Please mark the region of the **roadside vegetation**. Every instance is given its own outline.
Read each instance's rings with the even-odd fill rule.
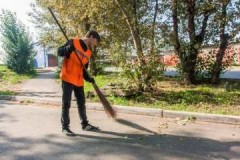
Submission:
[[[0,65],[0,95],[9,95],[16,94],[17,86],[14,84],[17,84],[24,80],[34,77],[36,75],[36,71],[34,69],[34,59],[35,53],[34,48],[34,44],[30,33],[25,25],[17,19],[17,15],[9,10],[2,10],[0,14],[0,36],[1,46],[0,46],[3,50],[4,54],[0,55],[3,56],[5,65]]]
[[[6,68],[8,67],[4,65],[0,65],[0,95],[12,95],[17,94],[14,91],[15,88],[13,88],[17,86],[15,85],[18,84],[24,80],[26,80],[32,78],[36,76],[36,72],[34,71],[30,72],[32,73],[24,74],[18,74],[10,69]]]
[[[136,1],[131,2],[116,0],[62,1],[56,2],[48,1],[37,1],[32,7],[33,11],[29,14],[39,33],[39,42],[46,44],[46,48],[55,49],[65,43],[65,39],[57,28],[56,24],[46,7],[51,7],[61,22],[69,37],[84,36],[91,28],[100,32],[102,37],[101,44],[98,49],[94,51],[89,68],[92,75],[96,75],[95,79],[98,85],[111,102],[113,104],[187,111],[234,115],[240,115],[239,99],[240,95],[240,84],[236,82],[223,82],[220,78],[221,73],[234,64],[235,51],[234,44],[239,43],[239,31],[240,21],[236,21],[240,14],[239,7],[233,6],[240,6],[240,1],[229,0],[213,1],[185,1],[181,0],[165,1]],[[26,28],[16,20],[16,15],[8,11],[3,11],[0,17],[2,21],[0,26],[2,31],[4,48],[8,56],[7,65],[17,73],[26,73],[33,68],[33,58],[35,54],[31,37]],[[7,89],[12,85],[32,76],[24,75],[18,75],[5,68],[0,75],[2,94],[13,94]],[[164,76],[165,67],[164,56],[172,52],[176,58],[176,68],[179,74],[179,78],[170,78]],[[101,69],[105,64],[122,69],[120,74],[103,74]],[[86,83],[85,90],[86,95],[90,101],[99,101],[90,83]],[[68,11],[70,7],[72,12]]]
[[[164,78],[155,85],[152,90],[142,93],[135,93],[125,96],[120,96],[113,93],[111,87],[106,91],[104,88],[113,84],[119,85],[123,83],[123,78],[114,74],[112,75],[101,75],[95,77],[97,84],[102,88],[111,104],[117,105],[154,108],[173,110],[189,111],[196,112],[217,114],[232,115],[240,115],[240,83],[236,82],[231,83],[227,82],[223,82],[219,85],[211,85],[205,84],[193,85],[189,85],[181,84],[178,79],[174,78]],[[85,92],[89,101],[99,102],[98,96],[94,95],[94,90],[90,83],[85,83]],[[227,83],[230,86],[226,86]]]

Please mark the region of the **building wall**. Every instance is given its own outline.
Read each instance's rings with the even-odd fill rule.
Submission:
[[[57,61],[57,57],[51,54],[48,54],[45,50],[44,52],[44,48],[40,46],[35,46],[35,48],[36,52],[37,52],[35,57],[34,60],[34,66],[35,68],[39,68],[39,67],[41,68],[51,66],[56,66],[58,65]],[[0,47],[0,64],[4,64],[4,53],[1,49]]]
[[[39,46],[36,46],[35,48],[37,52],[37,53],[35,57],[35,62],[34,67],[37,68],[46,67],[48,66],[47,55],[45,51],[44,53],[44,48]]]
[[[48,67],[53,67],[58,66],[57,56],[56,58],[56,56],[52,54],[48,54]]]
[[[227,50],[226,53],[227,53],[225,57],[227,57],[227,55],[231,56],[232,55],[235,53],[234,58],[235,64],[240,65],[240,44],[233,44],[235,45],[230,45],[230,50]],[[176,64],[177,64],[179,60],[175,53],[173,52],[172,52],[165,55],[164,56],[164,64],[166,64],[168,66],[176,66]],[[204,53],[211,51],[211,52],[216,51],[216,48],[206,48],[202,50],[204,51],[202,52],[206,52]],[[232,46],[232,50],[231,48]],[[201,54],[200,55],[201,57]]]
[[[240,45],[239,45],[236,50],[237,52],[237,64],[240,65]]]
[[[1,49],[0,47],[0,64],[4,64],[4,53]]]

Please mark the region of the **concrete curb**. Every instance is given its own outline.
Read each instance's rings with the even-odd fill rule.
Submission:
[[[167,118],[182,118],[193,117],[200,121],[217,123],[232,124],[239,125],[240,123],[240,116],[230,116],[222,115],[208,114],[192,112],[176,111],[158,109],[146,108],[132,107],[126,106],[114,105],[114,107],[118,113],[123,113],[140,115],[153,116],[157,116]],[[50,105],[61,106],[61,98],[57,99],[49,98],[42,97],[44,98],[30,97],[20,96],[16,96],[0,95],[0,100],[17,101],[22,102],[39,104]],[[104,111],[104,110],[101,103],[91,103],[87,102],[86,104],[88,109],[91,110]],[[72,107],[77,107],[76,103],[72,103]]]
[[[163,112],[163,117],[168,118],[176,118],[176,117],[180,118],[184,118],[189,117],[189,118],[194,117],[198,120],[200,121],[211,122],[217,123],[232,124],[240,124],[240,116],[229,116],[223,115],[209,114],[193,112],[175,111],[165,110]]]

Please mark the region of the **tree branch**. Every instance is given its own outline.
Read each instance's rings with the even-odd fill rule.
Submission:
[[[195,30],[195,21],[194,23],[195,15],[195,0],[186,0],[185,2],[187,6],[188,16],[188,30],[190,41],[192,42],[194,41],[196,37]]]
[[[202,22],[201,32],[198,34],[196,38],[197,42],[197,43],[201,44],[203,42],[206,31],[208,19],[209,19],[209,15],[204,15],[204,18]]]
[[[127,13],[127,12],[123,6],[119,1],[120,0],[115,0],[115,1],[123,15],[124,16],[129,28],[133,38],[135,49],[136,47],[138,58],[143,64],[145,63],[144,58],[143,52],[142,49],[141,40],[139,35],[138,24],[137,18],[136,16],[138,15],[134,14],[135,18],[134,16],[131,20],[131,18]],[[135,0],[133,1],[134,5],[136,5],[136,1]],[[133,11],[134,12],[136,12],[135,8]],[[134,19],[133,21],[132,23],[132,19]]]
[[[172,3],[173,8],[172,12],[173,24],[173,30],[174,28],[173,33],[174,39],[173,37],[174,43],[174,47],[177,52],[179,52],[180,48],[180,45],[178,31],[178,12],[177,8],[178,0],[173,0],[173,5]]]
[[[196,40],[197,38],[197,43],[200,44],[203,42],[204,38],[206,32],[207,24],[209,17],[213,12],[214,10],[215,12],[216,8],[213,8],[204,12],[204,18],[202,22],[201,32],[198,34]],[[210,3],[213,1],[211,0],[207,1]]]
[[[151,45],[151,52],[153,52],[154,46],[155,32],[156,19],[158,10],[158,0],[156,0],[155,11],[153,19],[152,30]]]

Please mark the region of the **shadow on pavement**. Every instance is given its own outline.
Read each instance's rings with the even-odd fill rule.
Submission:
[[[35,72],[40,73],[47,73],[56,71],[57,68],[53,69],[55,68],[39,68],[35,70],[37,71]]]
[[[210,139],[205,138],[191,137],[172,135],[165,134],[157,135],[133,134],[129,134],[107,131],[100,131],[97,133],[112,135],[120,137],[114,138],[99,135],[97,136],[82,134],[76,134],[75,137],[81,138],[85,138],[93,140],[97,140],[96,144],[103,148],[104,153],[104,147],[111,150],[115,151],[115,150],[119,151],[120,155],[123,155],[127,150],[129,148],[128,152],[132,152],[131,154],[137,159],[143,160],[154,159],[160,159],[161,155],[169,155],[179,157],[185,157],[190,159],[194,158],[195,159],[207,159],[212,158],[228,160],[233,159],[240,157],[240,141],[226,142],[221,142]],[[114,148],[107,147],[108,146],[106,145],[110,143]],[[239,152],[234,152],[234,147],[238,149]],[[132,147],[134,144],[134,150]]]
[[[34,78],[36,79],[57,79],[55,77],[55,73],[51,71],[49,72],[45,72],[37,73],[37,77]]]
[[[104,131],[100,135],[94,136],[96,135],[79,134],[75,137],[67,137],[59,135],[48,135],[41,139],[21,138],[12,138],[0,131],[0,137],[5,140],[0,142],[0,156],[7,155],[13,159],[71,159],[98,159],[98,155],[103,160],[106,156],[109,160],[115,157],[119,158],[144,160],[161,159],[175,159],[175,158],[199,160],[216,158],[217,159],[236,159],[240,157],[239,149],[240,145],[240,141],[230,142],[221,142],[210,139],[163,134],[161,135],[128,134],[123,134],[121,133]],[[114,138],[104,136],[104,132],[108,134],[118,135],[120,137]],[[238,147],[238,152],[233,149]],[[26,152],[28,154],[20,154]]]
[[[16,121],[15,117],[12,116],[6,113],[3,113],[1,110],[0,115],[0,121],[1,123],[6,122],[16,122]],[[10,101],[0,100],[0,108],[5,108],[4,104],[5,105],[11,104],[14,103]]]
[[[174,135],[164,134],[156,135],[134,134],[127,134],[114,132],[104,131],[100,131],[99,133],[105,134],[109,134],[119,136],[118,138],[109,138],[107,137],[87,135],[77,134],[78,137],[90,138],[93,139],[102,140],[113,141],[116,143],[131,143],[138,144],[144,146],[149,146],[159,148],[159,149],[167,151],[172,152],[176,151],[180,153],[191,154],[199,156],[203,156],[212,155],[214,153],[219,153],[215,157],[219,156],[223,157],[225,156],[220,153],[228,152],[230,151],[232,147],[238,147],[238,151],[240,148],[240,141],[230,142],[221,142],[210,139],[205,138],[180,136]],[[232,157],[224,157],[227,159],[236,157],[240,157],[240,152],[236,153],[232,152]]]
[[[4,105],[9,105],[15,103],[12,101],[4,100],[0,100],[0,108],[5,108],[6,106]]]
[[[18,92],[17,95],[22,96],[31,96],[41,98],[45,98],[45,97],[49,98],[53,98],[57,97],[58,98],[62,96],[61,93],[53,92],[35,92],[37,91],[32,92],[26,91],[21,91],[23,92]]]
[[[116,122],[121,124],[124,125],[125,125],[132,128],[143,131],[149,133],[153,134],[157,134],[157,133],[150,130],[137,124],[123,119],[119,118],[115,120],[117,121]]]
[[[6,122],[16,122],[16,121],[15,117],[12,116],[8,114],[4,113],[0,113],[0,121],[1,123]]]

